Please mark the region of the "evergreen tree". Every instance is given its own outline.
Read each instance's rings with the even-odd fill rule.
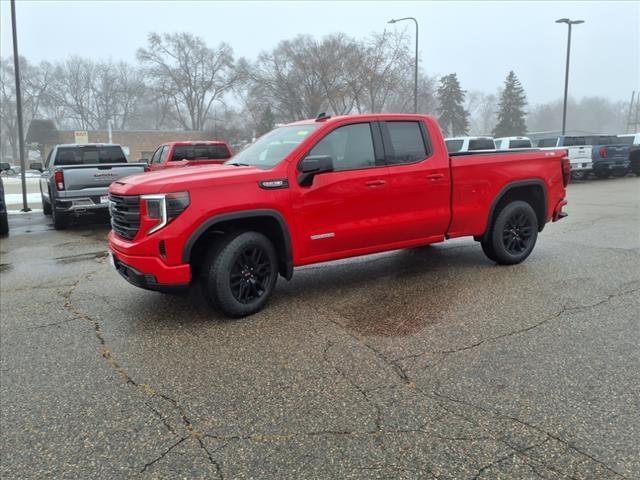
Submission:
[[[258,137],[272,130],[275,126],[275,117],[272,111],[270,106],[267,106],[260,116],[259,122],[257,126],[257,133],[256,131]]]
[[[464,104],[466,92],[462,90],[456,74],[452,73],[441,78],[437,93],[438,105],[438,118],[439,122],[446,135],[452,136],[467,135],[469,127],[469,113],[464,109]]]
[[[525,121],[526,112],[523,110],[527,103],[525,92],[520,82],[513,71],[510,71],[505,81],[504,86],[499,102],[497,116],[498,121],[494,129],[493,133],[495,137],[513,136],[517,136],[526,134],[527,129]]]

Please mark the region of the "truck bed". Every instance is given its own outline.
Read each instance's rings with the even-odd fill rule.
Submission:
[[[562,170],[562,158],[566,156],[566,150],[562,149],[551,151],[525,149],[527,150],[510,150],[481,153],[468,152],[450,155],[451,177],[452,190],[451,195],[451,222],[447,234],[448,238],[471,235],[480,236],[485,232],[487,225],[487,213],[493,208],[493,203],[507,184],[512,186],[514,177],[520,185],[538,185],[546,198],[542,199],[545,203],[546,209],[544,221],[549,221],[552,217],[555,205],[547,203],[547,198],[554,198],[563,187]]]

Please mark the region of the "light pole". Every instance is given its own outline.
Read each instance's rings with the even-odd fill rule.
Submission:
[[[418,35],[419,31],[418,24],[417,20],[413,17],[406,17],[404,18],[396,19],[392,19],[388,21],[389,24],[393,24],[399,22],[409,20],[414,21],[416,30],[415,33],[415,58],[414,81],[414,113],[418,113]]]
[[[566,65],[565,79],[564,94],[563,111],[562,126],[562,135],[565,135],[566,129],[566,114],[567,110],[568,88],[569,71],[570,57],[571,39],[572,25],[585,23],[583,20],[571,20],[567,18],[563,18],[556,20],[556,23],[564,23],[568,25],[568,38],[567,42]]]
[[[18,126],[19,153],[21,165],[21,179],[23,203],[23,212],[28,212],[30,209],[27,204],[26,183],[26,173],[23,125],[21,88],[20,81],[19,61],[17,37],[16,17],[15,4],[15,0],[11,0],[12,35],[13,39],[14,67],[14,72],[16,91],[17,120]]]

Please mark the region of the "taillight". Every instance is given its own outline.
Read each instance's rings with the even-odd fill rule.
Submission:
[[[61,170],[56,170],[54,173],[54,179],[56,186],[57,190],[64,190],[64,180],[63,171]]]
[[[570,163],[569,158],[565,156],[561,160],[562,164],[563,185],[566,187],[570,181],[571,175]]]
[[[605,147],[601,147],[599,150],[600,157],[602,158],[606,158],[607,154],[606,149]]]

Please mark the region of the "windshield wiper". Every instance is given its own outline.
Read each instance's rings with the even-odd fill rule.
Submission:
[[[227,165],[240,166],[251,166],[250,164],[237,162],[229,162],[231,163],[227,163]]]

